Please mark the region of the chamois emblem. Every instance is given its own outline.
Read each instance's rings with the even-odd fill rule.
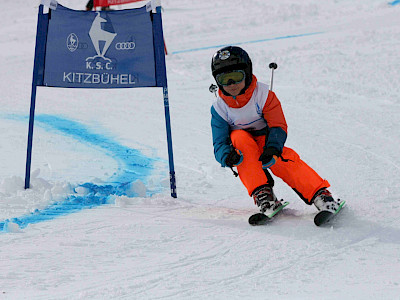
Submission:
[[[72,33],[68,36],[67,41],[67,47],[70,52],[74,52],[78,47],[78,43],[79,43],[77,35],[73,33]]]
[[[95,18],[89,31],[89,35],[91,39],[97,54],[98,55],[94,57],[100,57],[104,59],[111,60],[107,58],[106,59],[105,55],[112,42],[117,34],[115,33],[109,32],[103,29],[102,28],[102,23],[106,23],[108,21],[100,16],[100,12],[97,12],[97,16]],[[104,42],[105,43],[102,49],[100,49],[100,42]]]

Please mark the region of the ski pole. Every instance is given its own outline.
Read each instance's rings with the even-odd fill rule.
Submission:
[[[278,66],[277,65],[275,62],[271,62],[269,65],[269,68],[272,69],[271,82],[270,86],[270,90],[272,91],[273,85],[273,80],[274,70],[277,69]]]

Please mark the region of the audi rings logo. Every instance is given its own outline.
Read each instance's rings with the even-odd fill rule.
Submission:
[[[118,50],[131,50],[135,49],[135,42],[118,42],[117,44],[116,42],[115,49]]]

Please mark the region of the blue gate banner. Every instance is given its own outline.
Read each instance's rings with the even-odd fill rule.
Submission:
[[[161,5],[158,1],[152,0],[141,8],[117,11],[97,11],[93,12],[72,10],[62,6],[55,0],[41,0],[43,4],[39,5],[33,74],[28,137],[25,182],[25,189],[30,188],[30,176],[32,156],[33,134],[37,86],[72,88],[93,88],[98,89],[148,87],[163,87],[163,93],[170,175],[171,196],[177,198],[173,155],[165,58],[161,11]],[[44,4],[49,8],[48,13],[44,13]]]
[[[164,86],[167,80],[158,80],[156,72],[157,67],[165,72],[165,61],[163,66],[158,66],[160,59],[158,58],[160,51],[155,50],[155,45],[161,43],[155,43],[154,39],[155,33],[151,12],[147,12],[145,7],[134,9],[118,11],[105,11],[89,12],[72,10],[58,4],[56,10],[50,10],[48,18],[48,28],[44,64],[44,76],[42,85],[54,87],[85,88],[104,88],[147,87]],[[159,46],[164,50],[163,43]],[[157,28],[162,32],[163,28]]]

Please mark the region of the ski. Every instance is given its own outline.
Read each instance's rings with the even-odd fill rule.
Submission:
[[[330,222],[331,220],[335,218],[340,211],[341,211],[345,204],[345,201],[341,201],[338,208],[335,212],[323,211],[318,212],[314,218],[314,222],[316,226],[320,226]]]
[[[248,221],[250,225],[254,226],[263,225],[272,221],[277,214],[285,207],[290,203],[288,202],[282,202],[282,205],[280,206],[274,211],[269,215],[267,215],[263,213],[257,213],[250,216]]]

